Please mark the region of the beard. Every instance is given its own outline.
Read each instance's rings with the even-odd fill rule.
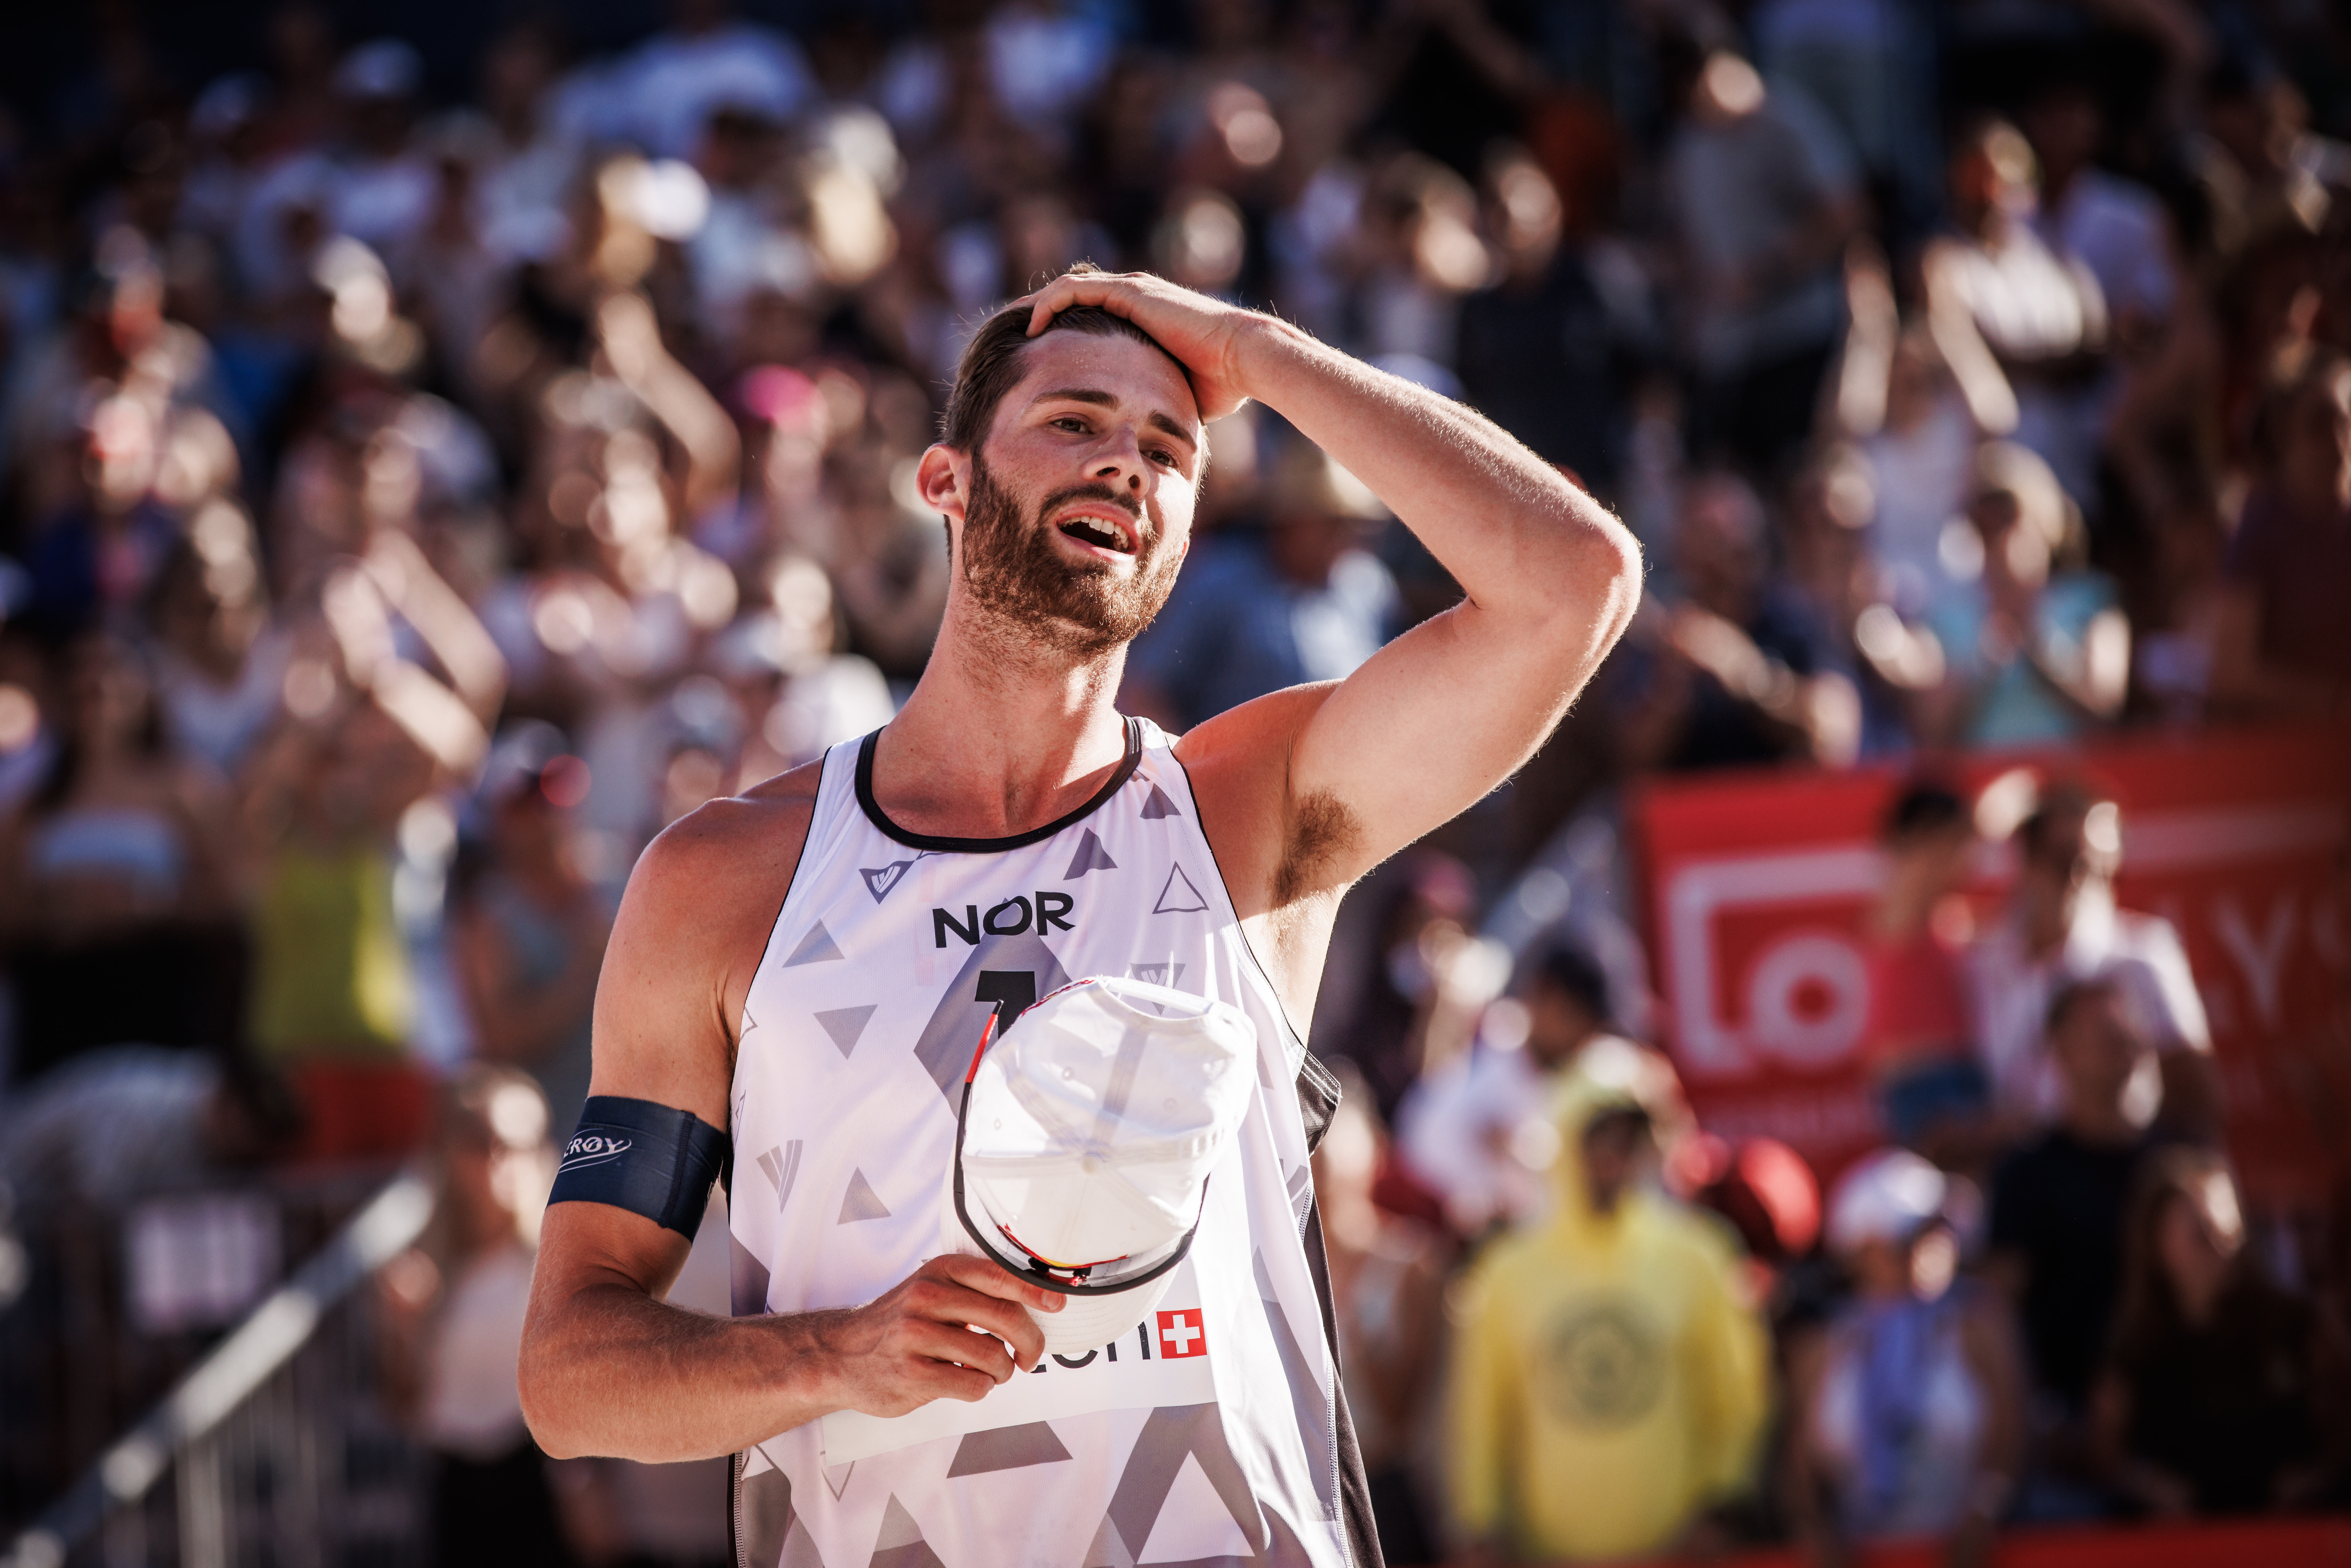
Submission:
[[[963,576],[977,605],[1028,642],[1072,659],[1094,658],[1132,641],[1150,624],[1172,591],[1182,555],[1163,549],[1164,537],[1138,505],[1102,482],[1071,486],[1048,495],[1029,513],[993,478],[983,459],[975,452],[963,538]],[[1130,513],[1138,535],[1134,574],[1122,577],[1104,562],[1072,563],[1058,556],[1042,519],[1068,501],[1100,500]]]

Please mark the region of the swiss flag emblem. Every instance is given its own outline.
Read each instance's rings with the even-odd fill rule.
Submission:
[[[1161,1312],[1156,1313],[1160,1355],[1170,1359],[1206,1355],[1206,1348],[1202,1312],[1198,1308]]]

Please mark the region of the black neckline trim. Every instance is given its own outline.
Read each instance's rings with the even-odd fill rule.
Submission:
[[[907,847],[934,852],[987,853],[1008,851],[1045,841],[1095,812],[1131,779],[1141,760],[1144,749],[1141,726],[1134,717],[1124,718],[1125,756],[1106,782],[1091,799],[1057,820],[1020,834],[998,838],[955,838],[915,833],[894,823],[879,806],[872,789],[873,761],[880,730],[870,733],[860,743],[854,783],[858,802],[870,822],[888,838]]]

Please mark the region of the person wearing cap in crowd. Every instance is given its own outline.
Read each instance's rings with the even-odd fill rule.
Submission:
[[[1592,1049],[1640,1056],[1646,1069],[1673,1081],[1673,1071],[1663,1058],[1613,1033],[1606,978],[1595,961],[1581,948],[1561,945],[1547,949],[1535,963],[1524,989],[1526,1036],[1515,1050],[1488,1038],[1415,1083],[1397,1117],[1399,1149],[1414,1175],[1435,1187],[1445,1201],[1447,1218],[1461,1235],[1475,1238],[1498,1220],[1516,1226],[1541,1218],[1552,1205],[1549,1167],[1558,1152],[1556,1135],[1543,1110],[1562,1074]]]
[[[1301,331],[1146,276],[1072,271],[985,321],[966,350],[940,440],[916,474],[945,522],[956,573],[937,646],[911,699],[888,727],[741,797],[712,803],[664,834],[637,863],[598,993],[593,1093],[559,1176],[520,1377],[533,1429],[555,1453],[662,1459],[737,1452],[737,1509],[747,1562],[857,1561],[876,1550],[947,1567],[1025,1561],[1251,1556],[1315,1565],[1381,1561],[1343,1390],[1338,1385],[1313,1217],[1308,1114],[1319,1129],[1332,1100],[1295,1023],[1309,1016],[1331,920],[1344,887],[1384,857],[1481,798],[1553,725],[1632,614],[1638,550],[1619,525],[1561,476],[1468,410],[1317,344]],[[1176,740],[1113,707],[1126,647],[1167,597],[1190,528],[1207,421],[1259,398],[1391,507],[1464,585],[1457,607],[1369,657],[1344,681],[1287,690],[1230,710]],[[1061,1118],[1050,1168],[979,1200],[956,1152],[979,1114],[990,1060],[1015,1046],[1000,1095]],[[703,1193],[730,1155],[736,1318],[731,1322],[672,1312],[657,1299],[684,1254]],[[1240,1020],[1226,1092],[1207,1078],[1139,1089],[1157,1033],[1142,1004]],[[1030,1006],[1066,1010],[1125,985],[1166,994],[1124,1000],[1125,1023],[1069,1032],[1071,1079],[1028,1078]],[[1072,1354],[1050,1325],[1165,1282],[1134,1330]],[[1129,1124],[1171,1126],[1162,1181],[1121,1196]],[[1099,1189],[1134,1223],[1099,1251],[1102,1232],[1050,1221]],[[942,1249],[942,1213],[989,1257]]]
[[[1395,630],[1400,608],[1396,583],[1385,566],[1363,546],[1384,509],[1371,490],[1314,446],[1294,440],[1278,465],[1262,530],[1236,528],[1207,539],[1160,615],[1134,646],[1125,695],[1129,706],[1186,727],[1274,690],[1311,682],[1343,679],[1377,651]]]
[[[2135,1181],[2158,1144],[2146,1124],[2154,1107],[2132,1093],[2133,1082],[2150,1051],[2124,991],[2113,978],[2095,977],[2064,985],[2050,1004],[2048,1050],[2062,1082],[2062,1111],[2056,1124],[2002,1162],[1993,1180],[1990,1217],[1991,1274],[2015,1302],[2032,1380],[2033,1452],[2019,1500],[2022,1516],[2041,1519],[2092,1517],[2105,1511],[2087,1463],[2085,1419],[2092,1385],[2111,1333],[2123,1270],[2122,1247],[2126,1213]]]
[[[1766,1410],[1769,1348],[1763,1328],[1743,1292],[1736,1244],[1720,1222],[1681,1207],[1652,1186],[1656,1120],[1673,1106],[1635,1059],[1598,1052],[1568,1068],[1552,1104],[1563,1151],[1555,1165],[1559,1200],[1546,1225],[1499,1242],[1475,1266],[1462,1291],[1451,1397],[1452,1497],[1455,1520],[1475,1562],[1609,1560],[1667,1553],[1684,1542],[1708,1506],[1727,1500],[1747,1482]]]
[[[1850,1276],[1855,1293],[1827,1326],[1795,1337],[1787,1346],[1792,1429],[1784,1453],[1784,1500],[1797,1534],[1831,1562],[1847,1542],[1918,1534],[1948,1538],[1953,1563],[1983,1564],[2011,1500],[2024,1438],[2022,1366],[2004,1302],[1957,1274],[1960,1246],[1952,1214],[1971,1190],[1909,1151],[1886,1148],[1866,1156],[1841,1177],[1830,1201],[1825,1239]]]
[[[2178,934],[2168,920],[2117,907],[2112,883],[2123,858],[2121,814],[2117,804],[2085,784],[2052,785],[2015,830],[2019,873],[2004,915],[1978,935],[1967,959],[1978,1054],[1991,1082],[1994,1113],[2013,1129],[2047,1126],[2060,1112],[2060,1079],[2044,1044],[2051,1001],[2064,982],[2097,977],[2112,979],[2136,1015],[2136,1026],[2156,1049],[2155,1063],[2142,1069],[2134,1092],[2147,1111],[2158,1105],[2166,1125],[2196,1137],[2218,1137],[2222,1098],[2204,1008]]]

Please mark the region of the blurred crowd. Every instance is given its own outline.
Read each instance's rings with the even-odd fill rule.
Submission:
[[[1515,781],[1350,899],[1313,1031],[1355,1087],[1317,1163],[1350,1385],[1393,1562],[1611,1557],[1725,1542],[1937,1533],[1975,1554],[2002,1523],[2344,1502],[2346,1245],[2284,1270],[2245,1239],[2198,991],[2170,927],[2114,905],[2115,803],[2059,787],[2021,815],[2011,904],[1972,937],[1947,916],[1981,817],[1934,768],[1949,752],[2351,712],[2351,31],[2331,10],[2270,0],[967,0],[808,7],[790,30],[685,0],[634,38],[578,39],[556,7],[496,6],[473,58],[441,60],[299,1],[260,11],[245,68],[189,80],[131,0],[110,0],[45,97],[0,108],[0,1169],[20,1213],[67,1194],[102,1209],[263,1165],[305,1170],[434,1151],[448,1214],[382,1283],[387,1395],[444,1458],[445,1509],[534,1496],[497,1560],[687,1561],[716,1551],[645,1479],[591,1485],[538,1465],[505,1384],[544,1160],[586,1094],[590,1001],[620,886],[666,823],[885,723],[922,672],[946,592],[946,553],[913,481],[965,336],[989,307],[1086,259],[1273,309],[1372,362],[1476,405],[1623,514],[1651,563],[1641,617],[1556,739]],[[1792,1153],[1700,1127],[1659,1051],[1617,839],[1623,786],[1658,772],[1886,759],[1916,774],[1886,821],[1867,1046],[1889,1147],[1822,1186]],[[1459,591],[1367,490],[1260,408],[1221,420],[1188,569],[1128,663],[1123,705],[1176,729],[1282,685],[1341,676]],[[2325,1051],[2351,1061],[2351,999]]]

